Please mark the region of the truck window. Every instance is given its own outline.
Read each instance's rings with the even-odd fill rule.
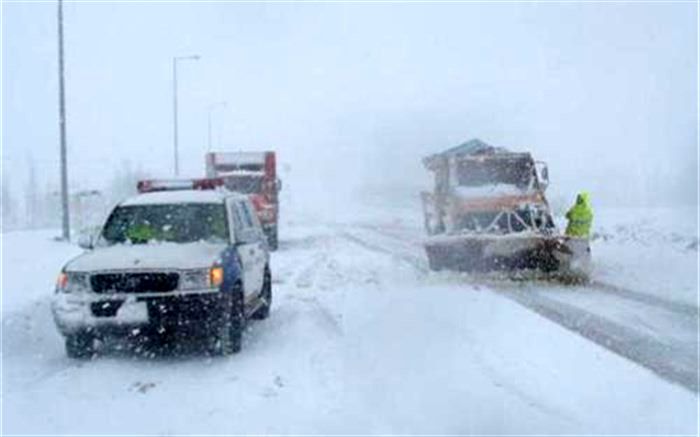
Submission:
[[[199,241],[220,242],[228,242],[228,228],[223,204],[163,204],[119,206],[110,215],[102,231],[102,237],[109,245],[126,243],[137,244],[143,244],[157,241],[183,243]]]
[[[251,175],[247,174],[245,175],[225,175],[224,179],[226,188],[233,191],[245,194],[249,194],[262,192],[263,174],[257,175],[259,174]]]
[[[261,226],[261,225],[254,206],[253,205],[251,201],[252,200],[247,200],[245,201],[244,202],[245,208],[249,217],[251,218],[252,225],[257,231]]]
[[[234,231],[237,237],[243,234],[245,230],[245,226],[243,220],[242,215],[240,210],[235,202],[230,202],[230,210],[233,218],[234,224]]]
[[[243,201],[238,200],[230,202],[230,207],[232,212],[234,224],[234,230],[237,242],[249,243],[254,242],[256,238],[256,233],[255,228],[252,223],[248,212],[245,208],[245,202]]]
[[[524,189],[528,187],[533,174],[532,166],[530,161],[526,159],[491,159],[493,160],[481,161],[465,160],[458,163],[457,170],[457,184],[461,186],[476,186],[500,184],[505,184],[514,185],[519,188]]]
[[[241,212],[242,217],[244,225],[247,228],[254,228],[254,223],[249,210],[245,201],[239,201],[238,204],[238,208]]]

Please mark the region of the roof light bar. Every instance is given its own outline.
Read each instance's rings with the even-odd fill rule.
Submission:
[[[138,181],[137,186],[137,191],[140,193],[144,193],[162,191],[195,190],[211,190],[224,186],[224,181],[220,178],[206,178],[204,179],[151,179]]]

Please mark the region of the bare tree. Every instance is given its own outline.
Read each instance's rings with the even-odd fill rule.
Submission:
[[[0,207],[2,210],[2,231],[10,230],[17,226],[16,219],[16,211],[17,207],[16,202],[11,193],[9,182],[3,174],[1,182]]]
[[[28,168],[28,175],[27,184],[25,192],[25,226],[31,229],[36,228],[39,222],[39,206],[38,191],[34,159],[31,154],[27,154]]]
[[[129,160],[123,160],[120,168],[116,170],[109,188],[109,193],[110,201],[113,203],[119,202],[125,198],[133,195],[137,192],[136,187],[139,180],[148,178],[148,174],[139,167],[134,168]]]

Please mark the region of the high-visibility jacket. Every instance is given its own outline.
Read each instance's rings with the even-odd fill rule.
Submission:
[[[567,236],[588,238],[590,235],[590,231],[593,219],[593,211],[590,204],[590,198],[588,193],[584,192],[578,194],[575,205],[570,208],[565,217],[569,220],[566,230],[566,234]]]

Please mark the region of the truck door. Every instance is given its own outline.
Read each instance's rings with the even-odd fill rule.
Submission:
[[[256,294],[262,291],[262,287],[264,282],[264,272],[268,259],[267,243],[253,205],[249,199],[239,200],[240,209],[243,214],[243,219],[247,234],[247,237],[253,253],[252,265]]]
[[[260,288],[259,281],[256,277],[255,259],[256,255],[255,240],[251,237],[250,228],[246,226],[245,216],[241,208],[240,200],[230,198],[226,201],[233,227],[236,250],[241,262],[242,275],[245,301],[247,303],[257,295]]]

